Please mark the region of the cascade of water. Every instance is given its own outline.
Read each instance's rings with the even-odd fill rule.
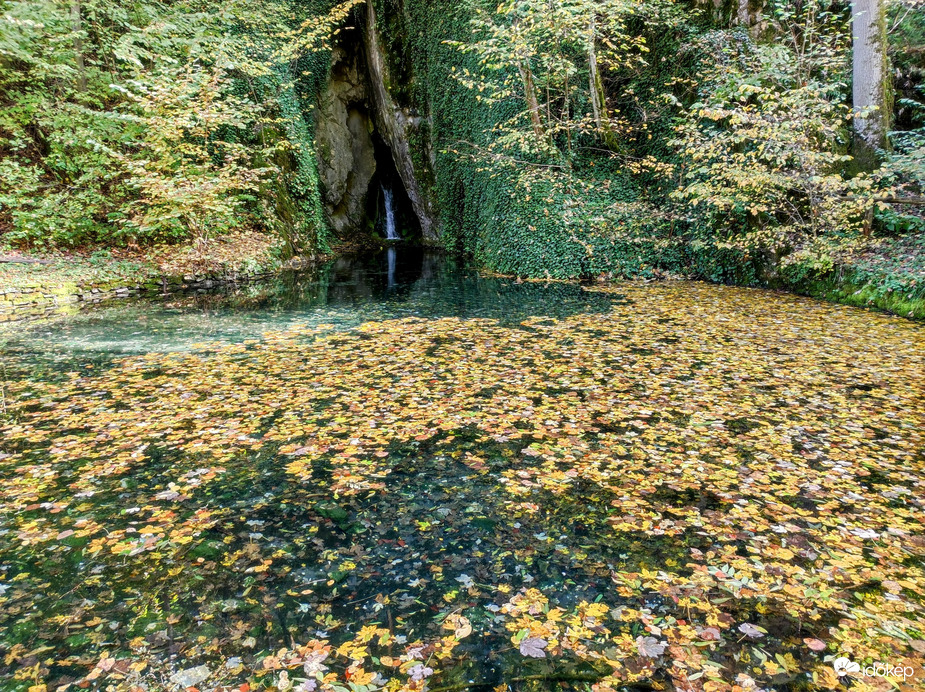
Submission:
[[[397,240],[401,238],[397,233],[396,228],[393,201],[393,193],[391,189],[383,186],[383,190],[386,218],[386,236],[388,240]]]

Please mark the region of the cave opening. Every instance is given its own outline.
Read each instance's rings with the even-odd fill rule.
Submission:
[[[400,175],[395,165],[391,150],[375,129],[372,134],[376,168],[376,174],[371,182],[368,194],[370,199],[375,200],[371,214],[374,232],[383,238],[390,239],[388,230],[390,213],[393,219],[394,231],[400,240],[417,241],[421,239],[421,227],[410,198]]]
[[[331,230],[341,240],[354,241],[394,239],[413,243],[422,240],[421,224],[395,159],[388,137],[381,130],[387,114],[377,113],[379,106],[371,76],[360,22],[356,21],[346,30],[341,32],[337,44],[333,47],[330,76],[326,87],[319,97],[316,125],[316,143],[324,209]]]

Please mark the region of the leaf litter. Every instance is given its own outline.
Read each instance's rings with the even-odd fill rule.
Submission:
[[[923,327],[870,313],[760,292],[687,284],[590,289],[626,297],[605,313],[505,321],[446,317],[373,320],[339,332],[322,325],[295,326],[238,344],[214,344],[189,352],[124,357],[97,371],[76,371],[57,379],[7,382],[12,405],[0,428],[0,674],[18,689],[258,689],[366,692],[531,684],[531,680],[590,685],[597,692],[626,687],[688,690],[833,689],[841,684],[830,662],[837,656],[922,669],[925,536],[925,343]],[[895,680],[854,677],[857,689],[888,689]]]

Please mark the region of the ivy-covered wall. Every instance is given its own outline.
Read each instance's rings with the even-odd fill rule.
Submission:
[[[746,214],[715,224],[706,212],[690,218],[677,213],[660,213],[672,187],[662,178],[625,170],[621,161],[600,155],[579,156],[555,175],[531,176],[529,166],[497,165],[471,154],[491,144],[496,125],[513,117],[523,105],[513,100],[491,106],[453,76],[454,72],[478,72],[477,57],[454,48],[450,41],[472,41],[472,6],[458,0],[367,0],[374,4],[380,49],[390,100],[416,123],[406,131],[417,184],[434,213],[440,244],[449,250],[470,256],[481,266],[504,273],[537,278],[647,277],[669,273],[740,285],[770,285],[813,294],[821,294],[811,277],[781,270],[780,256],[743,248],[725,236],[736,223],[747,226]],[[687,49],[711,21],[705,16],[703,27],[679,22],[671,31],[639,21],[631,30],[644,35],[649,51],[645,65],[617,84],[611,78],[612,99],[643,92],[668,93],[676,79],[694,75],[703,56]],[[674,162],[672,117],[654,117],[645,135],[627,145],[632,156]],[[833,283],[854,295],[867,278],[848,280],[842,267]],[[874,303],[893,310],[885,301],[891,295],[878,278]],[[301,88],[320,87],[318,70]],[[358,7],[356,19],[362,27],[366,8]]]
[[[720,281],[752,282],[758,277],[753,260],[717,248],[711,237],[694,233],[651,212],[651,207],[633,206],[645,181],[631,176],[603,157],[553,177],[544,176],[532,183],[529,173],[491,164],[469,154],[490,144],[493,126],[513,116],[519,104],[487,105],[453,76],[454,71],[478,70],[475,56],[464,54],[446,42],[471,40],[471,14],[466,5],[455,0],[374,0],[391,79],[389,90],[396,102],[422,114],[421,141],[411,142],[425,189],[439,215],[442,243],[446,248],[471,255],[478,264],[494,270],[529,277],[574,278],[608,274],[614,276],[647,276],[658,270],[682,272]],[[650,62],[654,67],[639,78],[666,80],[673,76],[659,58],[676,53],[681,36],[652,36],[656,54]],[[650,149],[664,141],[667,132],[646,146]]]

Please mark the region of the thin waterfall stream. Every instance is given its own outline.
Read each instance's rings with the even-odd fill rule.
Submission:
[[[400,238],[396,230],[395,215],[393,197],[393,192],[390,188],[383,186],[383,190],[386,219],[386,238],[389,240],[399,240]]]

